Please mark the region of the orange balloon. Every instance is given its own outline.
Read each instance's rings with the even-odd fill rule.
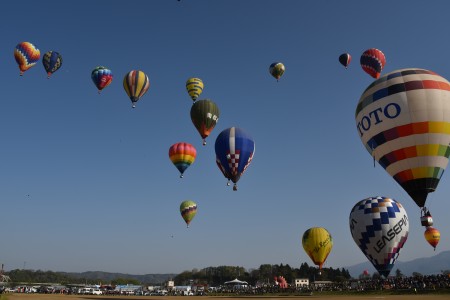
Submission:
[[[439,230],[433,227],[429,226],[424,233],[425,238],[430,245],[435,249],[438,244],[440,240],[440,234]]]

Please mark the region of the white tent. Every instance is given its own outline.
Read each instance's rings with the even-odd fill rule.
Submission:
[[[227,285],[248,285],[248,282],[244,281],[241,281],[236,278],[237,279],[231,280],[233,281],[228,281],[223,284]]]

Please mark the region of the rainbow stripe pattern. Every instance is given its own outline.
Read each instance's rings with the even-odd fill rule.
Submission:
[[[450,154],[450,84],[446,79],[431,71],[420,69],[403,69],[388,74],[373,82],[363,93],[358,103],[355,114],[358,132],[362,142],[368,151],[379,163],[402,187],[420,207],[424,206],[428,194],[436,189],[447,165]]]

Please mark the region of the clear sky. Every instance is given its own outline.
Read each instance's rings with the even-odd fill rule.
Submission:
[[[257,268],[262,264],[288,264],[293,267],[312,262],[301,247],[301,236],[309,227],[326,227],[334,238],[334,247],[324,267],[344,267],[367,261],[350,235],[348,218],[354,203],[371,196],[392,197],[403,204],[410,218],[410,235],[399,257],[400,261],[432,256],[450,248],[450,222],[449,213],[450,177],[445,173],[437,190],[427,202],[442,237],[436,252],[425,242],[419,220],[419,208],[379,164],[374,169],[372,159],[363,146],[357,133],[354,114],[359,97],[373,79],[360,68],[359,57],[368,48],[379,48],[385,53],[387,61],[383,74],[399,69],[413,67],[429,69],[450,80],[450,43],[448,37],[450,1],[355,1],[241,0],[67,1],[9,1],[3,1],[0,13],[0,72],[1,76],[0,139],[1,262],[7,270],[19,268],[74,272],[93,271],[119,272],[132,274],[171,273],[222,265],[241,266],[247,269]],[[253,161],[238,183],[238,191],[233,191],[215,164],[214,141],[221,131],[232,126],[241,127],[255,139],[256,149]],[[201,98],[210,98],[220,107],[220,121],[204,145],[190,118],[191,100],[184,87],[188,77],[200,77],[205,85]],[[63,66],[48,80],[41,60],[21,77],[13,55],[14,47],[23,40],[35,44],[41,52],[58,51],[63,57]],[[142,70],[149,76],[151,87],[133,109],[122,85],[123,75],[134,69]],[[168,157],[168,147],[181,140],[197,147],[197,159],[187,170],[182,180]],[[90,77],[91,71],[99,65],[108,67],[114,74],[113,82],[99,94]],[[188,229],[178,211],[183,200],[194,200],[199,205],[197,214]],[[269,64],[283,62],[287,70],[278,83],[269,73]],[[345,52],[351,53],[353,59],[348,69],[339,64],[338,57]]]

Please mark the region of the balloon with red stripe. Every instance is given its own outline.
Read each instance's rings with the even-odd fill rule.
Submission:
[[[179,171],[180,173],[180,178],[183,178],[184,173],[187,168],[195,161],[196,155],[196,151],[195,147],[191,144],[184,142],[180,142],[172,145],[169,149],[169,157],[172,162]]]
[[[380,50],[375,48],[371,48],[363,52],[363,53],[360,58],[360,62],[362,69],[372,77],[376,79],[378,79],[386,63],[386,59],[384,53]]]
[[[409,195],[420,208],[424,207],[429,193],[435,191],[447,166],[450,153],[450,82],[434,72],[425,69],[411,68],[397,70],[383,76],[368,86],[361,96],[357,105],[355,114],[357,131],[362,143],[370,154]]]
[[[40,58],[40,50],[31,43],[29,42],[21,42],[15,47],[14,54],[15,59],[19,67],[20,71],[20,75],[21,77],[24,73],[24,72],[33,67]]]
[[[132,103],[132,107],[135,108],[138,100],[146,93],[150,86],[149,78],[145,73],[139,70],[132,70],[125,75],[123,82],[123,86]]]

